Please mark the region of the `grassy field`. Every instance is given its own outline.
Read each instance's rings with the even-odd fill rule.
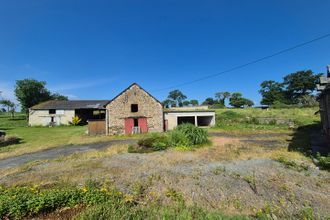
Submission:
[[[217,126],[210,129],[212,145],[188,151],[171,148],[164,151],[149,153],[127,153],[128,145],[120,144],[100,150],[93,150],[47,160],[32,161],[16,167],[0,170],[0,182],[3,186],[0,190],[5,190],[0,200],[7,204],[6,208],[0,209],[0,215],[12,216],[36,216],[42,219],[70,219],[75,217],[79,219],[107,219],[115,218],[154,219],[160,216],[163,219],[328,219],[330,184],[329,172],[317,169],[306,152],[309,148],[309,126],[319,124],[319,115],[315,115],[316,107],[302,109],[217,109]],[[65,126],[48,128],[38,127],[27,127],[23,115],[13,120],[3,115],[0,119],[0,129],[6,130],[9,135],[16,135],[23,139],[23,143],[0,149],[0,159],[68,144],[92,143],[127,137],[89,136],[85,134],[86,127]],[[18,196],[25,199],[9,199]],[[113,200],[113,192],[118,196]]]
[[[0,130],[4,130],[8,136],[16,136],[22,139],[21,144],[0,148],[0,159],[38,151],[65,145],[78,144],[99,142],[104,141],[108,141],[114,139],[120,139],[135,138],[139,137],[138,135],[132,136],[90,136],[86,134],[87,126],[70,126],[48,127],[28,127],[26,117],[23,115],[18,115],[13,118],[7,115],[0,115]]]

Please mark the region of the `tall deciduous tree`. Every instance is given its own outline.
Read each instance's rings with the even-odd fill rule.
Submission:
[[[284,77],[283,85],[284,85],[289,99],[295,101],[293,102],[297,102],[298,98],[302,96],[311,94],[316,88],[316,83],[317,85],[319,79],[322,74],[314,74],[312,70],[307,70],[305,71],[298,71],[294,73],[292,73]]]
[[[192,99],[194,100],[190,100],[190,104],[194,106],[198,106],[199,103],[198,100]]]
[[[182,102],[186,99],[188,98],[179,90],[174,90],[170,92],[168,96],[168,99],[170,99],[176,102],[177,106],[181,106],[183,105]]]
[[[219,104],[222,104],[224,107],[225,103],[225,100],[229,98],[230,98],[231,94],[232,93],[226,92],[219,92],[215,94],[215,96],[218,100]]]
[[[209,98],[206,98],[204,102],[201,104],[206,105],[214,105],[215,104],[215,100],[211,97],[207,97]]]
[[[277,101],[285,103],[285,95],[283,89],[283,84],[270,80],[269,80],[261,83],[261,88],[259,91],[259,92],[262,96],[261,104],[266,105],[273,105],[275,101]]]
[[[58,93],[53,94],[45,87],[47,82],[43,81],[39,81],[32,79],[25,79],[23,80],[18,80],[16,81],[15,90],[15,94],[17,98],[17,99],[20,103],[23,111],[27,112],[29,108],[41,102],[49,100],[61,99],[62,100],[65,98],[67,101],[67,97],[58,94]]]
[[[14,117],[16,106],[17,105],[13,102],[9,100],[0,100],[0,105],[1,105],[7,108],[7,112],[10,112],[12,117]]]
[[[237,108],[241,108],[246,106],[250,107],[254,105],[253,101],[250,100],[243,97],[241,93],[235,92],[237,93],[232,93],[232,94],[229,100],[229,104],[234,107]]]

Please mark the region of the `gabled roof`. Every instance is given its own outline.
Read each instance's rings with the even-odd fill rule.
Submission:
[[[116,96],[111,100],[108,104],[117,98],[132,87],[132,86],[136,85],[134,86],[137,86],[146,93],[157,102],[161,104],[162,105],[163,105],[162,103],[148,92],[141,87],[141,86],[136,83],[132,83],[132,84]]]
[[[70,100],[66,101],[58,100],[52,100],[44,102],[43,102],[32,107],[29,109],[38,110],[46,110],[51,109],[64,110],[85,109],[105,109],[105,106],[114,100],[128,90],[133,86],[137,86],[146,93],[152,98],[156,101],[162,105],[162,103],[136,83],[133,83],[128,87],[116,96],[111,100]]]
[[[32,107],[31,108],[31,109],[36,110],[46,110],[51,109],[64,110],[83,109],[104,109],[106,105],[111,101],[107,100],[71,100],[67,101],[57,100],[51,100],[49,101],[43,102]]]

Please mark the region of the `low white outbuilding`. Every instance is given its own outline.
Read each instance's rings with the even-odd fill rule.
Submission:
[[[215,125],[215,111],[209,110],[173,110],[167,109],[169,110],[164,110],[165,128],[165,130],[171,130],[173,129],[180,124],[186,123],[190,123],[196,125],[194,126],[203,127],[210,127]]]

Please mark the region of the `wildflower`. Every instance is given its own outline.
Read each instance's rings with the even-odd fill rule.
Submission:
[[[84,193],[88,191],[86,187],[82,188],[82,190]]]
[[[134,197],[132,195],[126,194],[124,196],[124,200],[126,203],[130,203],[134,201]]]

